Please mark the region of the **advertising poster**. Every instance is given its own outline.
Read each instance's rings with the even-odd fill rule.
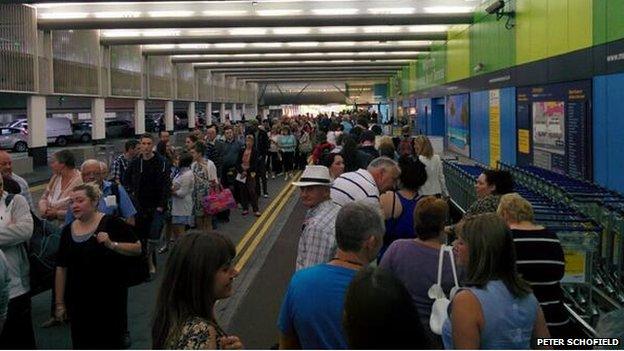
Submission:
[[[446,121],[446,142],[448,150],[470,158],[470,141],[469,98],[469,94],[460,94],[458,95],[447,96],[445,109]]]
[[[565,106],[563,101],[545,101],[541,102],[535,102],[532,104],[533,126],[533,141],[534,165],[543,168],[555,171],[561,173],[565,172],[565,125],[564,116]]]
[[[497,163],[501,158],[500,119],[500,90],[491,90],[489,93],[489,129],[490,151],[490,167],[496,167]]]
[[[516,126],[518,130],[517,161],[518,165],[531,165],[574,177],[592,180],[592,170],[591,111],[592,85],[590,80],[518,88],[516,98]]]

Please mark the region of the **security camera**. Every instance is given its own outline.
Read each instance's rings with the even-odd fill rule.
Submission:
[[[495,2],[486,8],[485,11],[489,14],[495,14],[502,10],[504,8],[505,4],[506,3],[502,0],[500,0]]]

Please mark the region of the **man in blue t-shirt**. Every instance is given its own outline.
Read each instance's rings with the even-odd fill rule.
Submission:
[[[278,322],[280,333],[280,349],[349,349],[342,325],[345,293],[347,288],[357,271],[368,265],[376,256],[382,244],[385,230],[384,223],[380,208],[365,202],[357,201],[344,205],[336,217],[335,231],[338,249],[335,257],[327,263],[321,264],[297,271],[292,278],[283,301]]]

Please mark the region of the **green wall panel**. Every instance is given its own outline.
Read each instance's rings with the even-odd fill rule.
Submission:
[[[470,77],[470,49],[469,32],[468,27],[463,26],[461,27],[454,27],[449,30],[447,46],[447,59],[446,78],[447,82],[457,81],[466,78]]]
[[[593,0],[516,0],[516,65],[562,54],[584,48],[592,45],[593,21]]]
[[[624,1],[618,0],[593,0],[593,27],[594,31],[593,36],[593,44],[597,45],[624,38]]]
[[[505,27],[505,20],[497,21],[495,15],[486,15],[482,7],[475,14],[475,22],[469,31],[470,51],[470,63],[469,67],[474,67],[480,63],[485,67],[480,72],[472,73],[475,75],[486,73],[502,69],[514,65],[515,61],[515,39],[514,30],[507,30]]]

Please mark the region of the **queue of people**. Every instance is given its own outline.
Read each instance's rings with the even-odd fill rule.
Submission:
[[[396,143],[386,140],[375,147],[376,135],[367,116],[343,115],[314,118],[307,116],[233,125],[217,125],[189,134],[181,151],[174,148],[167,132],[161,132],[157,144],[150,133],[125,144],[124,152],[112,162],[110,174],[105,163],[88,159],[78,168],[70,151],[56,152],[50,165],[54,173],[38,205],[39,214],[61,228],[50,321],[45,326],[66,322],[70,324],[73,348],[128,348],[127,303],[128,288],[156,274],[156,249],[164,232],[165,244],[159,252],[170,251],[162,276],[152,323],[152,347],[184,349],[242,349],[245,341],[223,329],[215,314],[215,303],[234,294],[236,247],[229,238],[213,229],[228,223],[232,210],[211,216],[203,208],[207,194],[228,187],[240,206],[240,215],[260,215],[259,196],[269,196],[266,181],[279,176],[292,179],[294,170],[303,168],[302,176],[292,184],[299,188],[301,203],[307,210],[298,244],[294,272],[283,297],[277,321],[280,349],[456,348],[530,348],[535,338],[575,336],[565,313],[559,281],[563,278],[563,252],[555,233],[534,223],[531,204],[513,191],[513,180],[508,173],[490,169],[480,176],[475,186],[479,198],[459,224],[449,228],[449,200],[440,159],[425,135],[412,140],[405,135]],[[7,291],[0,290],[0,347],[35,348],[28,290],[28,260],[20,245],[27,242],[33,227],[28,189],[14,177],[6,154],[0,152],[0,281],[9,282]],[[440,308],[437,300],[450,299],[450,308]]]

